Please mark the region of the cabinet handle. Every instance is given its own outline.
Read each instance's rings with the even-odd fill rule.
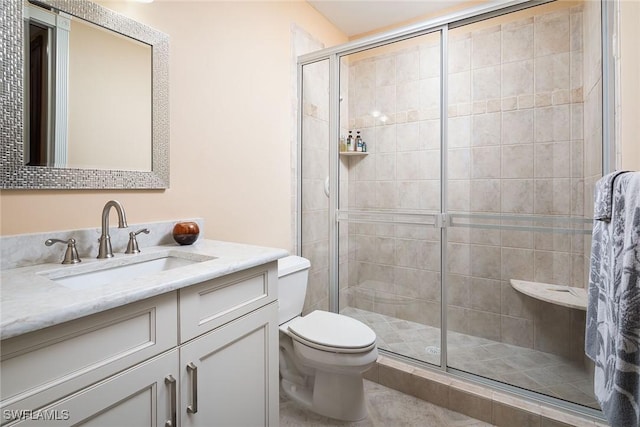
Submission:
[[[193,414],[197,413],[198,408],[197,393],[197,367],[191,361],[187,366],[187,370],[189,373],[192,385],[192,403],[187,406],[187,412]]]
[[[177,411],[176,380],[172,375],[168,375],[165,379],[165,385],[169,385],[170,389],[170,407],[171,419],[165,422],[165,427],[177,427]]]

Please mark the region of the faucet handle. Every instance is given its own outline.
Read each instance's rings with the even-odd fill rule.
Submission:
[[[146,227],[135,232],[130,232],[129,235],[129,240],[125,254],[131,254],[140,253],[140,252],[137,241],[136,236],[141,233],[149,234],[150,232]]]
[[[48,239],[44,242],[46,246],[51,246],[56,243],[66,243],[67,247],[62,264],[75,264],[81,262],[76,247],[76,240],[73,238],[67,240],[53,239]]]

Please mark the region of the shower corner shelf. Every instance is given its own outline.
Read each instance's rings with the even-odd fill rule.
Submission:
[[[561,285],[557,285],[544,283],[510,279],[511,286],[518,291],[529,296],[546,302],[580,310],[586,311],[587,301],[587,293],[586,289]]]
[[[347,151],[345,152],[339,152],[340,156],[365,156],[369,154],[369,152],[361,152]]]

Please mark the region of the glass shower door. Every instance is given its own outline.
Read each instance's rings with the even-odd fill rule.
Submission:
[[[301,135],[299,171],[301,184],[300,200],[297,207],[301,210],[300,223],[300,254],[311,261],[308,285],[303,313],[307,313],[316,309],[329,310],[329,285],[330,281],[329,268],[329,195],[328,190],[329,168],[330,122],[329,93],[330,75],[329,60],[323,60],[302,66]]]
[[[340,133],[347,142],[349,135],[366,143],[366,152],[350,151],[339,152],[339,242],[340,275],[339,311],[369,325],[377,334],[379,348],[424,362],[440,365],[441,287],[441,230],[436,225],[441,206],[440,180],[441,128],[440,76],[441,36],[439,31],[341,57],[340,80]]]
[[[582,29],[583,18],[598,2],[571,3],[554,2],[450,30],[449,65],[448,209],[450,220],[447,243],[447,335],[449,367],[590,407],[598,408],[593,393],[591,365],[584,357],[584,332],[591,203],[586,200],[602,170],[596,163],[587,162],[587,153],[602,152],[602,141],[596,137],[602,119],[595,113],[586,121],[587,108],[596,108],[598,81],[589,82],[584,70],[590,69],[587,59],[601,57]]]

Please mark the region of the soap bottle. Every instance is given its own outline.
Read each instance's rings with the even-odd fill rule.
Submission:
[[[363,142],[361,137],[360,135],[360,131],[357,131],[356,144],[355,142],[356,151],[361,152],[363,151],[363,145],[362,147]]]
[[[343,134],[340,138],[339,143],[339,150],[340,152],[344,152],[347,151],[347,146],[345,138]]]
[[[349,131],[349,134],[347,140],[347,151],[351,151],[351,152],[355,151],[355,145],[354,140],[352,135],[352,131]]]

